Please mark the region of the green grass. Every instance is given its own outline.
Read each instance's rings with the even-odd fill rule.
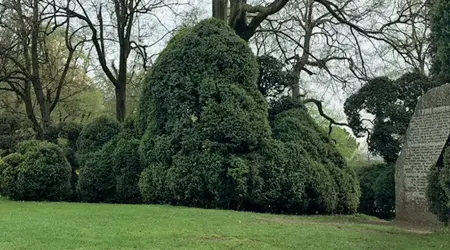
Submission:
[[[165,206],[94,204],[61,203],[13,202],[0,198],[0,249],[144,249],[347,249],[450,249],[450,232],[442,230],[427,235],[411,232],[394,226],[389,223],[365,216],[284,216],[230,211],[210,210]]]

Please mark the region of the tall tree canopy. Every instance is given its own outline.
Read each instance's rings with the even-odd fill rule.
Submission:
[[[368,132],[368,144],[370,152],[381,155],[387,163],[395,163],[401,148],[402,142],[418,100],[425,92],[435,86],[436,84],[427,77],[419,73],[408,73],[395,80],[392,80],[386,77],[379,77],[371,80],[358,91],[347,99],[344,106],[345,111],[350,126],[356,136],[365,136]]]

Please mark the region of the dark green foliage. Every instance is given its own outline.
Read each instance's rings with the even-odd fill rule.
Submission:
[[[20,187],[16,186],[17,180],[17,172],[18,174],[17,168],[22,161],[23,163],[24,157],[22,154],[17,153],[13,153],[6,156],[0,160],[0,194],[5,196],[9,196],[16,197],[20,195]]]
[[[126,132],[120,132],[98,150],[88,155],[81,166],[80,171],[77,188],[78,196],[80,200],[88,202],[129,203],[141,203],[141,197],[138,186],[139,178],[143,169],[143,165],[140,158],[139,151],[140,141],[133,138],[133,136]]]
[[[431,21],[431,40],[433,56],[432,65],[430,72],[434,79],[435,79],[440,83],[444,83],[449,82],[450,78],[450,64],[449,60],[450,56],[450,0],[432,0]]]
[[[359,200],[358,182],[330,140],[311,118],[302,104],[286,98],[272,104],[270,116],[273,127],[270,127],[268,106],[257,85],[257,63],[247,44],[243,41],[225,24],[217,20],[206,20],[192,28],[184,30],[175,37],[159,57],[148,77],[143,92],[138,113],[138,129],[144,130],[140,151],[147,167],[141,175],[139,185],[144,202],[188,205],[209,208],[224,208],[283,213],[350,213],[355,211]]]
[[[113,164],[113,169],[116,181],[116,195],[115,202],[124,203],[138,203],[141,201],[141,197],[138,185],[140,175],[143,170],[143,166],[141,164],[138,150],[140,143],[140,141],[136,139],[120,138],[111,156]]]
[[[116,136],[121,130],[120,125],[115,119],[107,117],[101,117],[96,119],[90,123],[84,126],[78,138],[77,143],[78,154],[80,158],[81,163],[87,158],[89,154],[92,154],[102,149],[102,147]]]
[[[429,208],[431,212],[437,215],[438,219],[448,225],[450,221],[450,151],[448,146],[442,159],[437,165],[432,167],[429,176],[429,183],[427,191],[427,194],[429,202]]]
[[[31,137],[31,133],[25,130],[24,129],[24,125],[27,122],[14,115],[8,114],[0,114],[0,157],[5,156],[14,152],[15,146],[20,142]]]
[[[23,143],[17,147],[21,149],[20,153],[12,154],[4,158],[3,161],[6,166],[3,171],[1,176],[2,180],[2,189],[5,195],[12,199],[19,200],[44,200],[57,201],[67,199],[71,194],[70,182],[71,168],[64,155],[63,151],[55,143],[32,141]]]
[[[355,212],[358,206],[360,193],[358,185],[358,180],[353,170],[347,167],[345,161],[339,153],[333,143],[325,133],[314,121],[309,115],[304,107],[297,105],[299,107],[280,112],[281,108],[276,112],[270,112],[278,115],[272,116],[273,137],[284,142],[289,142],[294,143],[303,147],[306,155],[314,162],[312,169],[312,173],[313,188],[319,188],[320,185],[330,188],[321,195],[317,195],[317,190],[311,194],[327,201],[327,206],[320,205],[318,201],[313,200],[316,205],[315,212],[322,213],[326,212],[349,213]],[[316,178],[322,182],[317,184]]]
[[[291,86],[293,81],[293,76],[289,71],[283,70],[284,66],[282,62],[271,56],[265,55],[257,58],[259,66],[259,75],[257,84],[258,86],[258,90],[269,100],[274,98],[277,99],[281,96],[286,92],[285,90]]]
[[[83,126],[78,123],[71,122],[67,123],[61,124],[59,137],[67,139],[67,145],[65,145],[64,150],[67,159],[72,168],[71,179],[71,185],[74,196],[75,200],[76,188],[78,180],[78,176],[77,172],[80,167],[79,161],[77,155],[77,141],[82,130]]]
[[[187,29],[176,35],[158,59],[150,74],[142,96],[139,112],[141,127],[146,129],[141,150],[149,168],[144,173],[140,186],[148,188],[142,191],[145,201],[183,204],[207,207],[237,207],[242,203],[248,169],[245,154],[252,152],[259,146],[261,140],[270,135],[270,128],[267,119],[267,105],[262,95],[258,92],[256,84],[257,68],[256,60],[245,42],[235,35],[233,31],[223,23],[217,20],[207,20],[191,29]]]
[[[38,148],[42,141],[38,140],[29,140],[19,143],[15,148],[15,152],[22,154],[26,154],[27,152],[32,151]]]
[[[76,148],[76,143],[80,135],[83,128],[83,126],[81,124],[73,122],[71,122],[62,124],[61,125],[59,137],[65,138],[68,140],[70,148]]]
[[[394,217],[395,201],[395,187],[394,168],[392,165],[384,164],[374,164],[376,165],[366,166],[358,168],[359,182],[360,180],[361,196],[360,205],[358,209],[358,212],[386,219],[390,219]]]
[[[115,180],[115,175],[113,169],[113,163],[112,155],[117,145],[117,140],[110,137],[111,141],[106,143],[102,148],[87,155],[81,166],[78,178],[77,190],[78,196],[81,201],[92,202],[114,202],[115,200],[116,187]]]
[[[115,149],[117,142],[118,135],[121,130],[121,126],[115,119],[106,117],[100,117],[83,127],[77,141],[77,146],[78,160],[80,168],[76,189],[79,200],[89,202],[115,202],[115,176],[113,170],[113,161],[111,156]]]
[[[380,77],[372,79],[357,92],[349,97],[346,101],[344,107],[349,123],[355,135],[359,137],[365,136],[368,129],[367,125],[360,113],[365,112],[374,116],[370,126],[372,126],[370,133],[368,146],[370,152],[381,155],[385,161],[391,164],[395,163],[401,148],[400,138],[405,134],[410,120],[414,112],[418,99],[428,90],[436,86],[436,84],[425,76],[419,73],[407,73],[394,81],[386,77]]]
[[[127,117],[122,125],[122,132],[125,133],[129,134],[129,135],[134,137],[139,138],[143,135],[139,133],[137,125],[137,119],[135,114],[133,114]]]

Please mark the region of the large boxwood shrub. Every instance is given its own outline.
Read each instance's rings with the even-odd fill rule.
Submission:
[[[141,98],[136,126],[143,136],[140,148],[140,152],[147,168],[141,175],[139,186],[145,202],[189,205],[203,207],[214,207],[284,213],[351,213],[355,211],[359,200],[359,188],[357,179],[326,135],[308,115],[304,106],[294,102],[290,105],[274,105],[274,109],[269,112],[266,101],[256,86],[258,67],[255,58],[247,44],[242,40],[225,24],[218,20],[210,19],[201,22],[192,28],[184,29],[171,40],[149,73]]]

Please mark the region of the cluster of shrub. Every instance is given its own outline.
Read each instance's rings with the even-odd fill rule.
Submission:
[[[298,101],[286,98],[271,102],[270,107],[257,87],[258,64],[248,45],[236,35],[234,31],[218,20],[206,20],[191,28],[187,28],[177,34],[160,55],[148,76],[142,95],[138,114],[123,124],[104,117],[95,120],[81,129],[75,126],[64,126],[58,134],[60,138],[49,142],[28,141],[17,146],[15,152],[1,159],[0,166],[1,193],[13,199],[28,200],[76,200],[88,202],[153,203],[280,213],[305,214],[353,213],[357,211],[360,197],[360,188],[357,173],[347,165],[330,139],[308,114],[306,108]]]

